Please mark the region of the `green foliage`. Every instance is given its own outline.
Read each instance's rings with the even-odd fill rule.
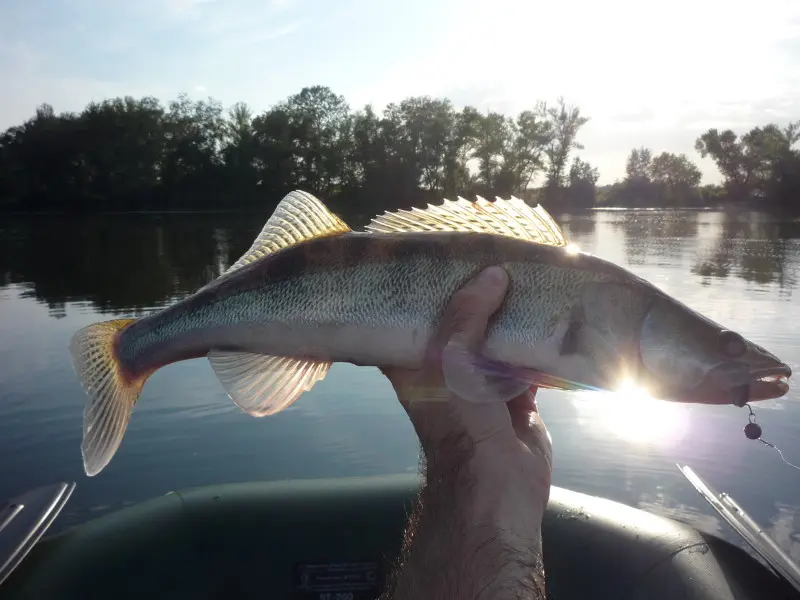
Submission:
[[[544,109],[553,130],[549,142],[544,149],[548,160],[546,189],[552,191],[560,190],[563,186],[564,171],[568,162],[569,155],[573,149],[581,150],[585,148],[577,140],[577,132],[590,120],[580,115],[579,108],[566,105],[563,98],[559,98],[558,106]]]
[[[599,203],[616,206],[639,207],[670,206],[701,206],[705,198],[698,189],[702,176],[698,167],[683,154],[677,155],[665,151],[654,157],[650,148],[641,147],[631,150],[626,163],[626,178],[601,192]]]
[[[626,164],[626,181],[632,181],[637,180],[650,181],[650,172],[652,160],[652,153],[650,149],[642,147],[637,149],[633,149],[629,155]]]
[[[729,130],[720,133],[714,128],[699,136],[695,148],[702,157],[710,156],[715,162],[724,178],[723,186],[700,186],[702,174],[695,164],[684,154],[677,155],[665,152],[655,157],[650,149],[642,147],[631,150],[626,163],[626,176],[624,180],[599,190],[597,204],[601,205],[633,207],[682,206],[712,206],[736,202],[757,203],[763,207],[798,208],[797,201],[800,196],[800,152],[792,147],[800,140],[800,121],[781,129],[773,124],[754,128],[739,139],[735,133]]]
[[[560,97],[553,107],[541,102],[513,117],[495,112],[482,113],[470,105],[457,110],[448,99],[419,96],[388,104],[380,114],[370,105],[354,111],[343,97],[324,86],[307,87],[258,115],[241,102],[226,110],[214,99],[194,101],[184,94],[164,106],[156,98],[117,98],[89,104],[81,113],[55,113],[52,106],[43,103],[27,121],[0,134],[0,210],[93,212],[149,210],[265,209],[264,197],[276,202],[290,189],[301,188],[318,194],[355,223],[385,210],[440,201],[441,197],[515,195],[559,209],[581,209],[599,205],[630,206],[697,206],[739,202],[757,203],[762,206],[800,208],[800,152],[795,147],[800,138],[800,121],[782,128],[772,123],[740,135],[711,128],[697,139],[695,148],[701,157],[711,157],[724,177],[723,185],[700,187],[701,173],[688,156],[635,147],[627,158],[625,180],[597,189],[598,171],[573,153],[584,148],[577,138],[588,118]],[[543,187],[533,189],[538,178]]]
[[[387,105],[380,115],[370,105],[353,112],[345,99],[324,86],[307,87],[258,115],[241,102],[226,110],[215,100],[194,101],[183,95],[165,106],[152,98],[118,98],[88,105],[80,114],[56,114],[50,105],[42,105],[31,119],[0,136],[0,207],[12,210],[73,210],[77,211],[238,209],[263,206],[265,196],[276,200],[295,187],[317,193],[348,214],[367,218],[381,211],[462,195],[526,195],[539,174],[557,191],[565,188],[563,172],[572,149],[581,148],[576,136],[587,119],[562,100],[552,109],[542,103],[513,117],[496,113],[482,114],[469,105],[458,111],[449,100],[422,96]],[[582,184],[593,199],[595,178],[588,177]]]
[[[590,208],[597,203],[596,184],[599,178],[599,172],[587,162],[576,156],[569,170],[569,186],[567,190],[567,197],[571,208]]]
[[[724,178],[724,188],[732,201],[759,201],[763,204],[777,205],[791,203],[796,205],[800,195],[800,152],[794,147],[800,139],[800,120],[789,124],[783,130],[774,124],[754,128],[739,138],[731,129],[720,132],[716,129],[710,129],[696,140],[695,147],[702,157],[711,156]]]
[[[683,154],[679,155],[663,152],[651,161],[649,171],[650,178],[653,182],[662,184],[670,188],[681,190],[688,190],[698,186],[702,178],[700,170]]]

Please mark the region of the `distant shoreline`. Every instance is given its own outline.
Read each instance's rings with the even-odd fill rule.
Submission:
[[[222,209],[218,210],[213,209],[201,210],[154,210],[150,211],[146,210],[124,211],[88,211],[84,212],[76,211],[16,211],[0,212],[0,219],[5,216],[62,216],[79,217],[102,216],[116,216],[137,215],[148,216],[171,215],[210,215],[223,214],[227,215],[244,214],[259,214],[263,212],[262,210],[242,208],[243,209],[226,210]]]
[[[252,208],[240,208],[238,209],[156,210],[104,211],[14,211],[0,212],[0,220],[4,217],[34,217],[55,216],[78,217],[109,216],[146,216],[233,215],[261,215],[265,213],[271,214],[272,210],[263,210]],[[696,206],[654,206],[650,207],[602,206],[597,206],[580,209],[574,208],[564,210],[548,209],[552,214],[578,214],[596,212],[720,212],[749,212],[767,214],[781,214],[787,211],[753,206],[724,204],[722,205]]]

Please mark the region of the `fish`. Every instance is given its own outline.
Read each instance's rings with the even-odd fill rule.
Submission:
[[[622,266],[576,248],[541,204],[533,206],[518,198],[443,200],[441,204],[386,212],[373,218],[363,231],[354,231],[313,194],[298,189],[283,197],[248,250],[221,275],[174,304],[137,319],[115,319],[91,324],[73,334],[69,347],[73,369],[88,397],[84,411],[81,451],[86,475],[94,476],[105,468],[120,446],[144,384],[155,371],[176,362],[205,357],[231,401],[248,415],[263,417],[284,411],[325,377],[332,363],[341,362],[363,366],[419,368],[450,297],[485,267],[498,264],[508,273],[509,286],[503,303],[488,323],[484,345],[443,369],[447,388],[473,402],[507,401],[533,386],[559,390],[614,391],[624,381],[633,381],[655,397],[669,401],[743,406],[748,402],[778,398],[788,392],[791,368],[764,348],[703,315]]]

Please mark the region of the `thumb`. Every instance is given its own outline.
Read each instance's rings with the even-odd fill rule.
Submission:
[[[489,267],[455,294],[443,319],[441,329],[448,337],[442,353],[442,365],[448,387],[453,393],[451,402],[453,409],[469,435],[476,444],[491,438],[507,437],[511,440],[516,440],[512,422],[505,402],[507,398],[500,396],[496,385],[489,381],[490,372],[481,370],[476,364],[475,357],[483,342],[489,320],[502,304],[509,283],[507,273],[501,267]],[[459,395],[458,390],[463,390],[465,394]],[[462,397],[468,393],[469,400]],[[474,398],[481,398],[475,403]]]
[[[482,342],[489,319],[500,307],[504,299],[509,284],[507,272],[499,266],[490,266],[482,271],[454,294],[447,306],[433,341],[433,347],[445,348],[454,337],[464,340],[474,350]]]

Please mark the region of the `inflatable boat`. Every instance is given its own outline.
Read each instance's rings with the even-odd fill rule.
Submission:
[[[33,490],[8,502],[0,512],[0,600],[191,599],[373,600],[380,595],[390,564],[399,551],[405,522],[420,484],[416,475],[267,482],[218,485],[172,492],[79,525],[50,537],[43,535],[68,500],[75,483],[62,483]],[[680,467],[687,479],[754,550],[752,554],[735,545],[672,520],[608,500],[554,487],[543,524],[544,558],[549,599],[688,600],[800,599],[800,570],[727,495],[716,493],[688,467]]]

